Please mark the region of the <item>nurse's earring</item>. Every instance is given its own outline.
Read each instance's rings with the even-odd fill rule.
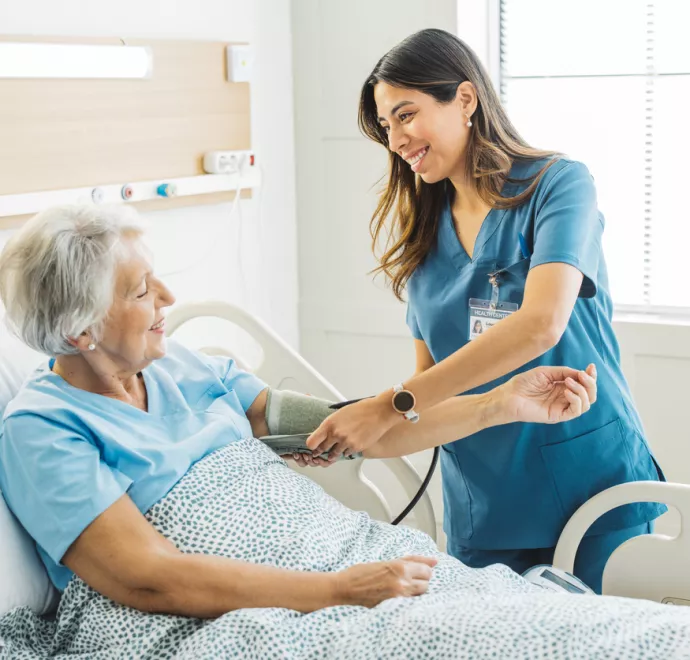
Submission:
[[[94,343],[90,343],[88,346],[88,350],[91,351],[95,350],[96,346]]]
[[[465,114],[465,115],[467,119],[466,125],[467,127],[471,127],[473,125],[469,115]]]

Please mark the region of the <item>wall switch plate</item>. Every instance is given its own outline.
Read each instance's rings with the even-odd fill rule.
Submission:
[[[252,73],[254,53],[253,49],[250,45],[242,44],[231,44],[226,47],[227,69],[227,77],[229,82],[249,82],[251,78]]]

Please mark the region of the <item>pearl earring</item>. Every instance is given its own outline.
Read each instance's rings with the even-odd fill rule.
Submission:
[[[471,127],[473,125],[471,120],[469,116],[470,115],[466,115],[467,119],[466,125],[467,127]]]
[[[90,343],[88,346],[88,350],[92,351],[95,350],[96,346],[94,343]]]

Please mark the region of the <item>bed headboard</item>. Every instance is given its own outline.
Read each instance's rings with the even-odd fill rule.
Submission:
[[[335,401],[343,401],[345,397],[273,331],[260,320],[237,306],[224,302],[188,303],[174,308],[168,315],[166,321],[167,332],[170,336],[186,322],[199,317],[215,317],[223,319],[247,332],[260,346],[263,354],[253,371],[269,385],[278,388],[287,382],[289,390],[301,385],[301,391]],[[398,512],[391,510],[384,488],[373,483],[364,472],[365,461],[361,460],[342,461],[326,469],[292,467],[318,483],[330,494],[351,508],[366,511],[374,518],[390,522]],[[408,502],[416,494],[423,480],[407,458],[384,459],[385,464],[403,490]],[[423,496],[407,521],[411,523],[435,539],[437,529],[434,511],[428,491]],[[240,365],[245,362],[240,355],[234,353],[231,347],[198,347],[207,352],[225,354],[237,359]]]

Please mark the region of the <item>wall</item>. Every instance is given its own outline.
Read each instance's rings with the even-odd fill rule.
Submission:
[[[166,278],[180,301],[210,298],[222,299],[245,305],[263,318],[293,346],[298,344],[296,238],[290,11],[290,0],[273,0],[269,3],[258,0],[163,0],[143,2],[124,0],[116,3],[104,0],[71,0],[68,4],[47,0],[24,0],[20,3],[0,3],[0,30],[2,34],[76,36],[113,36],[233,41],[253,43],[256,58],[251,91],[252,117],[252,144],[264,177],[264,187],[251,199],[242,201],[234,216],[230,218],[231,204],[211,205],[147,214],[151,224],[151,240],[159,273],[177,272]],[[209,336],[217,336],[219,329],[210,325]],[[280,98],[280,108],[276,109],[273,98]],[[242,271],[238,262],[242,253]]]
[[[675,319],[646,316],[619,315],[614,326],[621,348],[622,367],[629,382],[651,446],[668,480],[683,483],[690,484],[690,427],[687,420],[688,385],[687,376],[690,363],[690,321],[686,319]],[[679,517],[674,509],[659,520],[657,530],[663,533],[673,534],[679,530]]]
[[[409,376],[414,368],[413,346],[404,322],[404,308],[380,282],[374,282],[368,272],[376,265],[370,250],[368,223],[376,201],[376,184],[386,171],[386,151],[362,138],[357,126],[357,109],[360,87],[379,58],[400,40],[419,29],[430,27],[456,30],[456,0],[377,2],[354,0],[344,3],[304,0],[293,3],[292,14],[295,84],[299,274],[301,347],[304,355],[347,396],[357,397],[375,393]],[[423,468],[429,457],[425,456],[414,459]],[[436,482],[433,489],[437,496],[440,488]]]
[[[304,355],[347,395],[358,396],[374,392],[409,374],[413,366],[412,344],[398,333],[404,326],[404,310],[380,282],[374,283],[367,273],[376,265],[370,251],[368,224],[375,202],[375,184],[385,172],[386,154],[382,148],[363,139],[357,127],[357,106],[361,85],[381,55],[407,35],[426,26],[455,30],[456,13],[454,0],[418,3],[414,0],[374,3],[358,0],[340,4],[305,0],[293,3],[292,13],[296,119],[299,271],[301,345]]]

